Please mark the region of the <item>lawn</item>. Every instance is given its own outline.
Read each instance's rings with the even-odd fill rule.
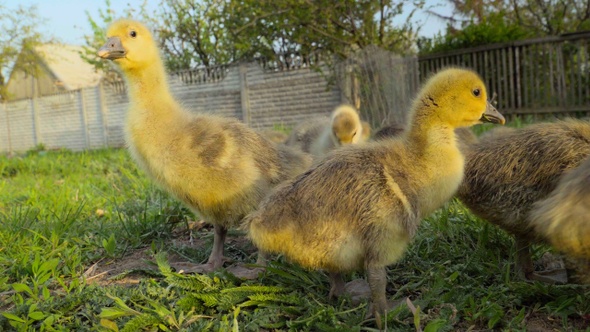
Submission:
[[[307,271],[276,256],[265,273],[256,280],[242,281],[223,271],[205,275],[187,275],[174,268],[181,262],[201,262],[207,258],[212,242],[212,229],[152,184],[136,167],[125,150],[112,149],[74,153],[67,151],[33,151],[11,158],[0,156],[0,314],[0,330],[79,331],[156,331],[160,330],[229,331],[376,331],[374,319],[365,319],[367,302],[348,298],[328,301],[328,278],[323,272]],[[458,202],[453,201],[423,222],[404,259],[388,269],[388,296],[402,303],[388,315],[387,329],[393,331],[434,331],[481,330],[532,331],[590,331],[590,285],[550,285],[520,281],[513,273],[514,250],[512,238],[494,226],[476,218]],[[236,261],[255,262],[255,248],[237,231],[231,231],[226,254]],[[537,246],[534,257],[539,258],[549,248]]]

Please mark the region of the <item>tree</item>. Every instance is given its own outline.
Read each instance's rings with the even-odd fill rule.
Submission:
[[[157,29],[159,41],[165,55],[168,69],[173,70],[179,70],[225,63],[233,61],[235,57],[235,49],[228,37],[221,15],[223,8],[224,2],[220,0],[162,0]]]
[[[486,15],[476,24],[474,20],[460,29],[455,28],[452,24],[448,24],[446,33],[444,35],[439,33],[432,38],[420,38],[417,43],[421,54],[427,54],[479,46],[489,44],[507,42],[524,39],[534,36],[530,31],[517,24],[514,24],[504,19],[504,15],[500,13],[491,13]]]
[[[402,25],[397,28],[392,22],[401,14],[407,1],[381,0],[347,0],[334,2],[330,0],[284,0],[280,1],[264,0],[162,0],[158,17],[158,29],[159,40],[164,52],[168,69],[175,70],[232,62],[259,57],[273,57],[279,54],[298,52],[309,53],[320,49],[325,52],[344,56],[352,50],[360,49],[372,44],[388,49],[404,53],[411,50],[417,30],[410,24],[413,11]],[[416,8],[421,8],[424,1],[415,1]]]
[[[0,6],[0,30],[3,32],[0,35],[0,94],[5,100],[6,96],[5,86],[10,71],[21,70],[28,74],[36,75],[36,66],[30,66],[30,63],[36,62],[37,58],[33,51],[34,47],[45,41],[46,41],[38,30],[44,21],[37,13],[37,7],[34,5],[27,7],[21,5],[15,10]]]
[[[134,7],[130,5],[124,10],[123,17],[135,17],[151,27],[155,37],[161,47],[167,69],[174,71],[229,62],[233,59],[232,54],[233,49],[227,37],[219,14],[223,5],[223,1],[217,0],[161,0],[158,12],[152,13],[148,12],[145,0],[142,4]],[[102,61],[96,57],[96,51],[106,40],[105,32],[109,24],[113,22],[117,14],[112,9],[110,0],[105,0],[105,9],[99,9],[98,18],[94,18],[87,12],[88,21],[93,31],[92,35],[85,36],[86,40],[84,59],[98,69],[113,74],[115,69],[110,63]]]
[[[434,9],[429,12],[449,22],[445,36],[439,35],[431,40],[422,39],[419,46],[421,53],[427,53],[474,46],[498,42],[512,41],[525,38],[557,35],[565,33],[581,31],[590,29],[590,0],[447,0],[454,8],[455,15],[448,17],[438,14]]]
[[[365,48],[369,45],[375,45],[387,50],[404,53],[412,49],[417,30],[410,23],[414,11],[423,6],[424,1],[414,1],[415,8],[407,17],[406,22],[397,27],[394,23],[394,19],[401,15],[408,1],[382,0],[344,0],[340,1],[320,0],[285,0],[281,1],[263,0],[231,0],[224,9],[225,23],[238,49],[237,53],[246,56],[270,56],[283,53],[296,52],[308,53],[317,50],[346,57],[353,51]]]
[[[547,35],[557,35],[569,32],[576,32],[590,29],[590,0],[511,0],[506,5],[506,12],[511,14],[507,16],[511,21],[535,32],[535,34],[540,36]]]
[[[143,7],[126,10],[125,15],[137,14],[151,25],[162,49],[167,68],[173,71],[253,59],[257,57],[273,57],[279,54],[298,52],[310,53],[316,50],[345,57],[351,52],[372,45],[403,54],[413,51],[418,28],[411,24],[413,13],[424,5],[424,0],[411,1],[414,7],[404,21],[398,25],[394,23],[404,12],[410,2],[402,0],[345,0],[336,2],[328,0],[161,0],[158,12],[147,15]],[[97,60],[94,53],[105,39],[104,30],[113,19],[113,12],[110,8],[110,0],[105,0],[106,10],[100,10],[98,20],[87,14],[94,35],[87,36],[86,60],[102,69],[107,69],[105,63]]]
[[[455,13],[464,18],[464,22],[477,24],[484,21],[489,14],[502,14],[505,21],[511,24],[517,24],[530,31],[537,36],[553,35],[590,29],[590,0],[447,0],[454,8]],[[439,15],[434,11],[430,12],[455,24],[456,19]]]

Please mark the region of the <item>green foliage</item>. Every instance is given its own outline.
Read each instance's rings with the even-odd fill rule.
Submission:
[[[183,240],[187,237],[186,219],[191,214],[175,201],[151,185],[122,149],[78,153],[49,151],[45,154],[29,154],[12,158],[0,157],[0,314],[0,330],[78,331],[93,330],[124,331],[158,330],[227,331],[376,331],[374,320],[364,318],[368,308],[366,299],[355,303],[348,295],[332,302],[328,298],[328,277],[322,271],[309,271],[278,257],[273,258],[265,273],[255,280],[242,281],[223,271],[206,275],[177,273],[170,265],[180,252],[189,253],[186,259],[196,260],[192,252],[209,253],[210,241],[190,252],[181,250]],[[550,285],[519,281],[513,272],[514,252],[513,239],[501,230],[476,218],[457,201],[452,201],[423,222],[402,260],[388,268],[388,298],[402,302],[387,315],[388,331],[529,330],[536,319],[553,330],[582,331],[588,323],[590,287],[582,285]],[[95,263],[115,269],[134,247],[154,255],[156,269],[135,268],[119,273],[100,284],[93,284],[84,273]],[[253,260],[231,247],[225,253],[235,260]],[[119,284],[132,274],[137,282],[131,287]],[[212,231],[203,228],[196,236],[210,238]],[[549,248],[536,246],[536,259]],[[348,279],[362,278],[363,273],[353,273]],[[528,124],[531,119],[523,119],[514,125]],[[171,261],[161,252],[165,247]],[[242,235],[231,233],[230,238]]]
[[[222,328],[232,326],[235,330],[239,325],[238,318],[240,311],[240,307],[254,306],[253,300],[259,306],[275,303],[293,303],[293,298],[282,294],[285,290],[279,287],[255,285],[243,285],[236,286],[226,278],[218,276],[196,275],[184,275],[172,271],[163,254],[157,254],[156,261],[167,285],[165,290],[161,289],[166,285],[153,284],[149,286],[160,290],[148,290],[147,295],[134,303],[135,309],[129,306],[120,297],[108,296],[114,300],[114,306],[103,308],[100,315],[101,319],[101,325],[111,330],[118,330],[115,319],[133,317],[123,323],[122,331],[135,331],[142,328],[155,327],[164,330],[175,330],[188,327],[199,321],[212,318],[217,312],[224,315],[219,323]],[[233,316],[231,325],[229,323],[229,316]],[[206,314],[196,314],[197,310]],[[150,296],[157,296],[156,300]]]
[[[533,0],[484,0],[480,1],[458,0],[448,0],[454,9],[454,15],[449,17],[440,17],[433,8],[430,12],[448,22],[446,32],[431,38],[420,38],[417,43],[421,55],[496,43],[509,42],[529,38],[548,36],[554,36],[566,33],[584,31],[590,29],[590,16],[588,10],[590,6],[590,0],[537,1]]]
[[[147,13],[144,6],[126,9],[124,16],[134,16],[152,27],[161,45],[168,69],[174,71],[229,63],[261,57],[272,59],[283,54],[301,52],[307,55],[320,49],[328,60],[332,54],[346,57],[353,51],[373,45],[403,54],[412,53],[417,29],[411,22],[414,13],[425,5],[423,0],[412,1],[413,9],[407,9],[411,5],[406,1],[393,0],[381,1],[372,0],[354,1],[350,0],[337,2],[324,0],[318,0],[303,2],[294,0],[282,1],[272,1],[162,0],[157,13]],[[104,70],[110,70],[110,65],[96,59],[95,53],[105,40],[104,30],[114,17],[109,0],[105,0],[105,9],[100,9],[96,20],[87,12],[88,20],[94,34],[85,37],[87,45],[83,59]],[[404,14],[407,19],[401,24],[395,23]]]
[[[272,130],[276,131],[281,132],[288,135],[292,130],[293,128],[290,127],[283,124],[274,124]]]
[[[109,66],[107,62],[102,61],[96,56],[97,51],[106,41],[106,27],[114,21],[114,11],[111,9],[110,0],[105,0],[106,9],[99,9],[98,15],[98,19],[93,18],[88,11],[85,12],[93,34],[84,36],[86,44],[83,46],[84,52],[81,56],[85,61],[93,65],[98,69],[107,72],[114,69]]]
[[[165,62],[168,69],[174,71],[193,68],[199,66],[207,66],[231,62],[234,58],[234,48],[227,36],[220,13],[223,3],[215,0],[198,1],[190,0],[177,1],[169,0],[162,0],[157,14],[148,12],[145,1],[139,6],[127,6],[122,16],[137,19],[151,27],[162,48],[165,58]],[[106,28],[121,14],[116,14],[111,8],[111,0],[105,0],[105,8],[99,9],[97,18],[86,12],[89,23],[93,31],[92,35],[85,36],[86,42],[85,50],[82,58],[107,74],[108,79],[118,80],[117,68],[109,62],[101,60],[96,56],[96,52],[106,41]]]
[[[415,35],[415,29],[410,22],[415,9],[408,14],[406,22],[401,25],[394,24],[393,20],[404,13],[406,3],[402,1],[340,1],[336,2],[321,0],[304,2],[293,0],[287,1],[230,1],[224,10],[225,22],[233,37],[240,53],[250,56],[263,56],[273,59],[276,54],[299,52],[306,54],[317,50],[347,58],[351,51],[362,49],[370,45],[376,45],[384,49],[404,53],[411,51]],[[423,1],[416,1],[412,4],[418,8],[423,7]],[[233,15],[239,11],[240,15]]]
[[[294,301],[291,297],[279,295],[284,289],[274,286],[251,285],[237,286],[227,280],[217,276],[213,277],[205,275],[186,275],[173,272],[165,260],[164,255],[160,254],[155,257],[159,268],[169,285],[186,292],[186,296],[180,298],[178,305],[187,308],[197,307],[204,308],[214,308],[217,310],[229,310],[237,306],[250,306],[255,304],[263,304],[267,302],[283,302],[288,303]],[[248,302],[243,302],[248,299]]]
[[[46,146],[42,143],[38,143],[36,146],[27,151],[27,154],[38,154],[43,152],[46,151]]]
[[[111,257],[114,257],[115,252],[116,248],[116,242],[114,234],[111,234],[107,241],[107,239],[103,239],[102,242],[103,247],[107,255]]]
[[[590,17],[589,12],[590,4],[590,0],[571,0],[549,1],[523,0],[517,1],[504,1],[504,11],[511,22],[518,24],[531,31],[535,36],[551,36],[571,32],[583,31],[590,29]]]
[[[532,124],[539,121],[532,115],[528,115],[526,116],[513,116],[509,118],[507,117],[506,127],[517,128],[521,128],[528,125]],[[471,130],[478,136],[486,132],[495,128],[501,128],[497,126],[499,125],[486,123],[487,124],[482,124],[472,127],[471,126]]]
[[[171,0],[163,0],[161,5],[157,25],[158,37],[166,58],[167,68],[173,71],[192,68],[199,66],[208,66],[229,63],[236,58],[234,47],[227,35],[227,30],[224,25],[224,19],[221,14],[225,2],[213,0],[198,1],[194,0],[185,0],[181,1]]]
[[[531,32],[520,25],[511,23],[504,19],[505,13],[493,13],[478,23],[472,22],[459,30],[453,29],[450,25],[447,29],[447,33],[443,35],[440,33],[431,39],[423,38],[418,41],[419,48],[422,55],[480,46],[490,44],[515,41],[527,38],[531,36]]]

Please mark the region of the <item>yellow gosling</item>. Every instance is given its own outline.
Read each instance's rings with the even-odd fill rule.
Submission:
[[[574,256],[590,259],[590,157],[578,167],[562,177],[554,191],[545,199],[534,204],[531,219],[536,231],[543,235],[554,247],[561,251],[569,253]]]
[[[130,103],[125,125],[126,141],[133,159],[161,187],[188,206],[193,211],[214,226],[215,232],[213,249],[207,263],[193,268],[194,272],[210,271],[221,267],[224,261],[223,252],[227,228],[238,225],[244,216],[253,210],[264,196],[275,186],[307,169],[311,162],[311,157],[283,146],[279,147],[235,119],[191,112],[181,106],[170,93],[165,70],[156,44],[149,30],[141,23],[131,20],[120,20],[113,23],[107,30],[108,41],[97,52],[101,58],[111,60],[118,65],[127,80]]]
[[[470,126],[485,121],[504,123],[503,117],[488,103],[485,85],[478,75],[472,71],[463,69],[446,69],[429,79],[414,101],[407,131],[399,138],[339,148],[308,171],[279,187],[261,203],[258,209],[247,216],[243,227],[248,229],[250,238],[264,252],[279,253],[309,269],[326,269],[330,274],[331,289],[330,296],[340,295],[345,289],[341,273],[356,270],[365,270],[371,290],[372,310],[380,327],[382,317],[388,309],[385,290],[386,282],[386,266],[399,260],[417,230],[420,220],[431,213],[452,197],[462,180],[464,159],[456,143],[454,128]]]
[[[285,144],[296,147],[304,151],[312,154],[317,161],[334,149],[347,144],[356,144],[364,140],[363,125],[356,110],[348,105],[341,105],[333,111],[330,119],[315,119],[304,122],[295,127],[287,139]]]

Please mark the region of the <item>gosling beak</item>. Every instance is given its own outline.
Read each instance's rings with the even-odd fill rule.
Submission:
[[[485,111],[480,119],[480,121],[484,122],[488,122],[498,124],[504,125],[505,123],[505,119],[492,104],[488,101],[486,106],[486,110]]]
[[[112,60],[122,58],[126,56],[126,51],[122,45],[121,41],[119,37],[112,37],[107,40],[107,42],[98,50],[97,55],[104,59],[108,59]]]

